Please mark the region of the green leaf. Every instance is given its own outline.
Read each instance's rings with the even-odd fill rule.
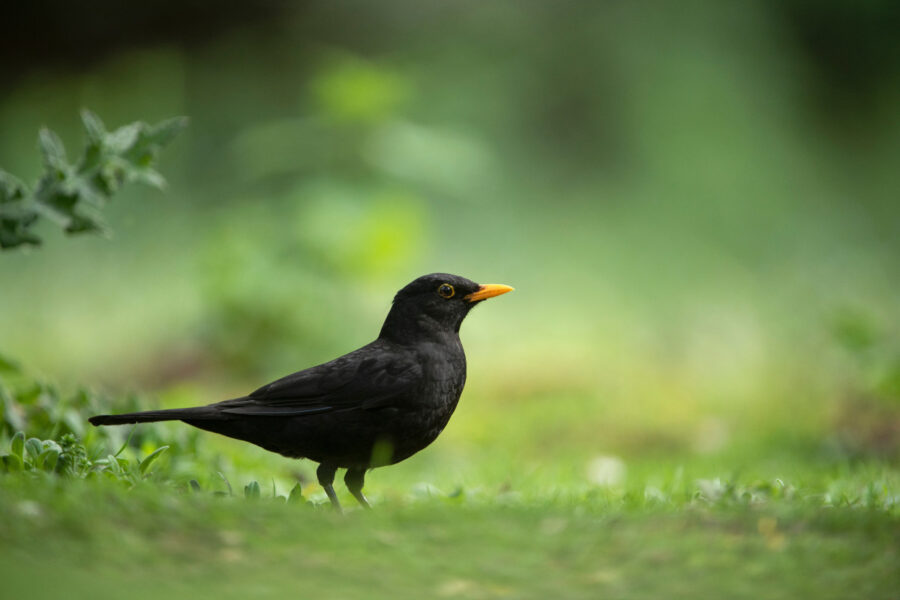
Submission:
[[[35,235],[22,230],[22,227],[12,226],[8,223],[0,219],[0,249],[9,249],[24,245],[39,246],[41,243],[41,239]]]
[[[3,204],[20,200],[25,196],[26,189],[24,183],[16,177],[0,168],[0,204]]]
[[[4,466],[8,472],[21,472],[24,468],[23,462],[20,456],[12,455],[6,455],[2,457]]]
[[[20,180],[0,169],[0,248],[10,248],[25,244],[36,245],[40,244],[40,239],[28,231],[38,217],[29,193],[25,185]]]
[[[42,441],[42,450],[37,458],[35,466],[40,469],[48,471],[53,471],[56,467],[62,452],[62,447],[55,441],[50,439]]]
[[[159,147],[165,146],[173,140],[179,134],[188,127],[189,121],[188,117],[175,117],[163,121],[155,125],[148,127],[147,136],[149,142]]]
[[[108,455],[105,461],[105,463],[110,471],[118,475],[122,473],[121,465],[115,455]]]
[[[296,483],[291,490],[288,497],[288,502],[291,503],[302,502],[304,498],[303,499],[302,491],[300,483]]]
[[[69,168],[64,147],[60,139],[53,131],[46,128],[42,128],[39,133],[39,146],[46,166],[59,171],[65,171]]]
[[[139,468],[141,475],[146,475],[150,467],[156,459],[169,449],[169,445],[165,446],[162,446],[158,448],[151,453],[142,460],[139,465]]]
[[[143,127],[142,123],[136,122],[120,127],[106,137],[106,143],[112,152],[119,154],[123,154],[129,151],[134,146]]]
[[[101,214],[106,202],[126,182],[137,182],[159,188],[165,187],[165,179],[154,169],[158,151],[187,126],[187,119],[182,117],[166,120],[152,126],[140,121],[125,125],[109,133],[99,117],[89,110],[83,110],[80,115],[88,138],[83,153],[72,165],[68,161],[63,144],[55,133],[45,128],[39,132],[39,145],[46,169],[31,192],[17,179],[0,170],[0,248],[6,249],[26,245],[38,245],[42,240],[30,231],[41,216],[53,221],[70,234],[106,231]]]
[[[43,449],[44,451],[49,450],[55,450],[61,453],[62,449],[59,443],[52,439],[47,439],[42,442]]]
[[[25,437],[23,431],[18,431],[13,437],[11,441],[10,448],[11,454],[22,460],[25,441]]]
[[[226,477],[222,472],[216,472],[219,476],[225,483],[227,487],[229,496],[232,496],[233,494],[232,486]]]
[[[25,441],[25,449],[28,455],[35,459],[40,455],[43,450],[43,444],[39,439],[35,438],[30,438]]]
[[[123,452],[130,442],[132,438],[137,427],[136,425],[133,425],[130,431],[128,436],[122,445],[119,450],[112,456],[117,457]]]
[[[40,455],[38,461],[38,467],[48,471],[54,471],[60,456],[60,450],[57,448],[45,448]]]
[[[255,499],[260,497],[260,487],[257,481],[254,480],[245,486],[244,490],[245,498],[251,499]]]
[[[166,188],[166,182],[163,176],[156,171],[150,168],[144,168],[132,172],[130,180],[135,182],[140,183],[163,190]]]
[[[86,108],[81,111],[81,118],[89,140],[91,142],[101,143],[107,135],[106,129],[100,118],[94,113]]]

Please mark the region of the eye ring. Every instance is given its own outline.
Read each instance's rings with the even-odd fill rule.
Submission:
[[[455,290],[453,286],[447,283],[444,283],[439,286],[437,291],[439,295],[446,299],[452,298],[455,294]]]

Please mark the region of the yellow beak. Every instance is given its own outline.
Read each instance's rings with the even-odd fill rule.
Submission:
[[[465,301],[474,302],[483,300],[509,292],[514,290],[514,288],[506,285],[498,284],[485,284],[480,286],[478,290],[463,297]]]

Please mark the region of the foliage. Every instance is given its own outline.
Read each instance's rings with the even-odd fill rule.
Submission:
[[[75,433],[84,434],[84,412],[97,410],[101,402],[85,389],[65,398],[54,386],[44,382],[26,381],[15,389],[6,387],[0,378],[0,401],[3,419],[0,423],[0,440],[8,440],[7,452],[0,454],[0,471],[8,473],[48,473],[66,477],[85,478],[103,474],[111,478],[132,484],[149,475],[151,466],[170,446],[160,446],[140,459],[129,459],[121,456],[133,439],[130,435],[114,454],[108,451],[113,436],[102,430],[95,432],[83,441]],[[25,433],[20,427],[29,432],[30,438]]]
[[[202,474],[212,470],[226,486],[228,492],[212,490],[217,495],[232,495],[231,485],[221,470],[220,455],[198,442],[201,431],[181,426],[169,431],[165,426],[120,428],[110,427],[86,427],[87,417],[108,410],[112,403],[110,399],[84,388],[64,395],[55,385],[29,377],[14,361],[0,356],[0,375],[0,473],[9,477],[50,475],[66,479],[94,480],[100,477],[121,483],[132,488],[148,478],[163,486],[171,485],[194,492],[207,492],[197,479],[209,479]],[[145,400],[131,395],[117,405],[117,410],[134,411],[150,408]],[[294,503],[305,502],[299,483],[286,495],[278,495],[273,483],[271,498]],[[259,483],[253,480],[244,487],[244,496],[250,499],[263,497]],[[163,469],[154,470],[161,457],[171,454]]]
[[[108,200],[126,183],[139,182],[159,188],[165,187],[165,180],[154,168],[160,150],[186,127],[187,119],[182,117],[165,120],[153,126],[138,121],[108,132],[98,115],[83,109],[81,116],[87,138],[83,153],[73,163],[68,159],[62,141],[53,131],[45,128],[39,132],[39,145],[44,165],[44,173],[31,191],[17,178],[0,169],[0,248],[7,249],[23,245],[39,245],[42,239],[32,230],[42,216],[58,225],[67,233],[102,232],[106,229],[100,213]]]
[[[12,437],[8,454],[0,456],[4,470],[9,473],[22,471],[54,473],[67,476],[84,478],[96,473],[104,473],[115,479],[133,483],[148,475],[150,467],[162,453],[169,449],[168,445],[158,448],[139,461],[130,461],[113,454],[93,461],[88,458],[87,448],[71,433],[62,436],[59,441],[30,438],[26,440],[23,432],[19,431]]]
[[[133,429],[123,442],[120,438],[120,432],[115,430],[86,428],[86,415],[98,413],[108,403],[106,399],[84,388],[66,396],[50,383],[30,378],[12,361],[3,359],[5,376],[0,379],[0,473],[48,473],[71,478],[88,478],[102,474],[113,479],[132,484],[150,475],[151,466],[170,448],[147,437],[149,430],[136,435]],[[129,402],[135,409],[142,403],[135,397],[130,397]],[[187,449],[182,436],[174,441],[183,450]],[[151,447],[140,459],[135,454]],[[118,451],[112,452],[113,446],[118,446]]]

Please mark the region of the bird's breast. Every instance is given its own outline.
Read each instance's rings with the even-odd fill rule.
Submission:
[[[439,348],[424,347],[420,360],[423,367],[423,376],[416,395],[407,410],[401,411],[394,423],[396,428],[392,436],[395,445],[394,462],[405,459],[432,443],[444,429],[458,404],[466,379],[466,364],[461,345],[457,342],[455,346]]]

